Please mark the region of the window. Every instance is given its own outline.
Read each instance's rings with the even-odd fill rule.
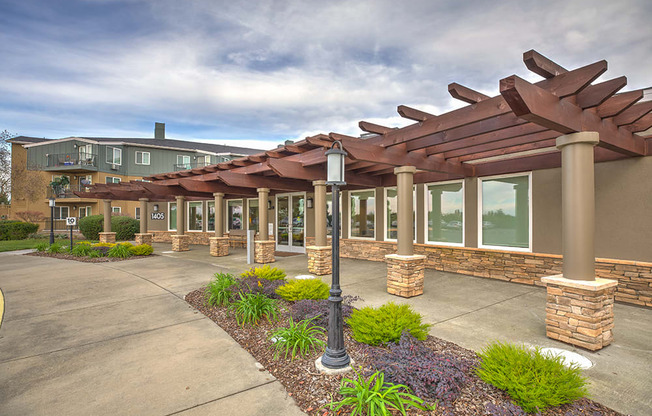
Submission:
[[[78,148],[78,152],[79,156],[80,164],[92,164],[93,160],[92,150],[92,146],[91,144],[87,144],[85,145],[79,145]]]
[[[184,155],[177,155],[177,168],[184,169],[189,169],[191,168],[190,163],[190,156]]]
[[[107,146],[106,151],[106,162],[109,164],[121,165],[121,159],[122,149],[114,147],[111,147]]]
[[[481,247],[509,247],[515,249],[530,250],[530,244],[530,174],[522,176],[504,176],[480,180],[479,198],[481,206],[480,215],[479,239]]]
[[[176,202],[170,202],[168,206],[169,214],[168,216],[169,220],[169,229],[170,231],[175,230],[177,230],[177,209]]]
[[[117,177],[115,177],[107,176],[105,179],[107,184],[114,183],[119,183],[121,182],[121,178]]]
[[[259,208],[258,199],[248,199],[248,230],[255,230],[257,233],[259,230]]]
[[[386,217],[385,222],[386,225],[385,230],[385,240],[397,240],[398,232],[398,205],[397,188],[393,187],[385,189],[385,201],[386,209],[385,213]],[[416,240],[416,216],[415,212],[416,204],[416,195],[413,187],[413,211],[412,232],[413,240]]]
[[[150,165],[150,152],[148,152],[136,151],[135,154],[136,158],[136,162],[135,163],[139,165]]]
[[[121,207],[117,207],[113,206],[112,209],[112,213],[121,213]]]
[[[89,206],[85,206],[87,207],[80,207],[79,210],[79,218],[81,218],[92,215],[91,212],[91,207]]]
[[[228,200],[227,203],[227,214],[226,218],[227,220],[227,230],[238,230],[243,229],[242,219],[243,209],[243,205],[242,200]]]
[[[135,210],[135,219],[140,220],[140,207],[136,207]]]
[[[188,202],[188,231],[202,231],[203,223],[203,203],[200,201],[196,201],[192,202]]]
[[[426,217],[426,241],[430,243],[440,243],[458,245],[463,245],[464,221],[463,217],[464,195],[463,181],[454,183],[432,184],[426,185],[425,191]]]
[[[65,206],[55,206],[54,209],[54,219],[64,219],[68,217],[69,217],[69,207]]]
[[[214,200],[207,203],[208,218],[207,221],[207,231],[215,231],[215,204]]]
[[[375,190],[367,191],[350,191],[350,236],[361,238],[375,238]]]
[[[211,156],[209,155],[206,155],[198,157],[198,162],[202,162],[203,166],[207,166],[211,164]],[[199,163],[198,164],[199,166]]]

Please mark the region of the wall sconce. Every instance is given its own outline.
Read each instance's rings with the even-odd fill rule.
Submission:
[[[274,209],[274,206],[273,206],[271,201],[269,199],[267,202],[267,206],[268,210],[270,210]]]
[[[77,149],[78,147],[77,143],[76,145],[75,143],[73,146],[74,149]]]
[[[77,207],[75,206],[73,206],[73,211],[76,211],[77,209]]]
[[[159,210],[159,206],[158,204],[154,204],[153,206],[153,210],[154,212],[158,212]]]
[[[313,208],[313,199],[312,197],[308,197],[306,203],[306,207],[310,209]]]

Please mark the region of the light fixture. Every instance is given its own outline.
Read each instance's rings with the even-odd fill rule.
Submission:
[[[345,185],[345,158],[348,154],[343,150],[341,141],[334,141],[331,147],[325,154],[327,157],[327,179],[326,184],[331,185]],[[334,147],[339,144],[339,148]]]
[[[51,218],[50,223],[51,227],[50,233],[50,237],[49,239],[50,245],[54,244],[54,222],[55,198],[50,196],[49,201],[49,206],[51,210]]]
[[[73,206],[73,209],[74,211],[78,209],[77,208],[76,206]]]
[[[158,204],[154,204],[153,206],[153,210],[154,212],[158,212],[159,210],[159,206]]]
[[[312,197],[308,197],[306,201],[306,207],[310,209],[313,208],[313,199]]]
[[[267,206],[268,210],[270,210],[274,209],[274,208],[271,201],[269,199],[267,202]]]
[[[74,149],[77,149],[78,147],[77,143],[76,145],[75,143],[73,146]]]

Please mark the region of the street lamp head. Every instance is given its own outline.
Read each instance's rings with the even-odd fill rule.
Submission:
[[[53,207],[57,206],[55,204],[55,199],[56,198],[53,197],[49,198],[49,207]]]
[[[347,152],[343,150],[342,143],[339,141],[334,141],[331,147],[325,154],[327,157],[327,179],[326,184],[331,185],[345,185],[345,159],[347,155]],[[339,148],[335,147],[339,144]]]

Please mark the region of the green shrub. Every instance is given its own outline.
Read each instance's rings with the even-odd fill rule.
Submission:
[[[236,288],[236,280],[233,275],[226,273],[215,273],[214,278],[207,286],[205,290],[205,298],[207,303],[212,306],[225,306],[229,304]]]
[[[74,246],[72,251],[71,254],[78,257],[85,257],[90,255],[90,253],[94,252],[90,245],[84,244],[79,244],[75,246]]]
[[[102,254],[100,251],[93,249],[92,250],[87,257],[92,258],[98,258],[103,256],[103,252]]]
[[[306,299],[327,299],[329,295],[329,286],[318,279],[307,279],[303,280],[292,280],[284,285],[279,287],[276,291],[277,294],[286,300],[291,301],[296,301]]]
[[[279,311],[277,301],[266,296],[260,293],[249,293],[245,294],[239,293],[238,295],[239,299],[233,302],[230,307],[235,314],[237,323],[243,326],[246,324],[258,325],[260,319],[265,318],[270,322],[279,318]]]
[[[485,347],[479,355],[481,361],[475,372],[485,382],[507,392],[514,401],[525,411],[530,413],[550,407],[572,402],[587,395],[586,380],[581,374],[580,368],[574,364],[569,367],[564,365],[564,359],[558,356],[552,357],[543,353],[539,349],[531,350],[522,345],[506,344],[495,342]]]
[[[265,266],[253,267],[240,275],[242,278],[253,277],[269,280],[284,280],[287,275],[284,271],[275,267],[271,267],[270,265],[263,265]]]
[[[371,375],[368,380],[361,374],[356,372],[356,379],[344,378],[341,383],[339,392],[344,398],[338,402],[332,402],[327,406],[338,414],[340,409],[345,406],[352,406],[351,416],[360,415],[391,415],[391,409],[399,411],[402,415],[406,415],[406,411],[412,407],[422,410],[434,410],[435,406],[428,406],[424,401],[410,393],[409,389],[406,385],[388,383],[384,382],[384,374],[378,371]]]
[[[80,219],[78,224],[79,230],[87,240],[99,240],[99,233],[103,231],[103,215],[90,215],[92,216],[87,216]]]
[[[55,242],[56,243],[51,244],[48,249],[48,253],[54,254],[59,253],[64,253],[68,251],[67,247]]]
[[[275,351],[274,358],[278,358],[279,354],[284,350],[284,358],[287,358],[289,353],[292,360],[297,356],[308,356],[313,350],[324,346],[325,342],[317,337],[324,334],[325,330],[318,326],[314,326],[310,319],[294,323],[294,319],[290,318],[289,327],[281,327],[271,333],[270,338],[274,342],[272,347]]]
[[[113,247],[109,249],[106,255],[107,257],[118,258],[127,258],[132,256],[132,254],[128,246],[120,244],[118,244]]]
[[[154,250],[152,246],[147,244],[140,244],[140,245],[129,247],[129,249],[132,253],[133,255],[138,256],[147,256],[152,254]]]
[[[133,240],[135,236],[135,233],[138,233],[140,228],[140,222],[137,220],[130,217],[124,216],[112,216],[111,221],[111,231],[116,233],[116,240]]]
[[[36,224],[26,222],[14,221],[0,221],[0,240],[21,240],[26,239],[29,235],[37,232],[39,226]]]
[[[41,243],[37,243],[34,248],[39,252],[43,252],[47,251],[49,247],[49,243],[45,242],[39,242]]]
[[[354,339],[359,342],[371,345],[378,345],[390,342],[397,342],[401,337],[402,331],[407,331],[414,337],[419,340],[425,340],[427,336],[430,325],[421,323],[422,319],[421,315],[415,312],[406,304],[398,305],[393,302],[389,302],[377,308],[368,306],[358,310],[354,310],[347,322],[352,329]]]

